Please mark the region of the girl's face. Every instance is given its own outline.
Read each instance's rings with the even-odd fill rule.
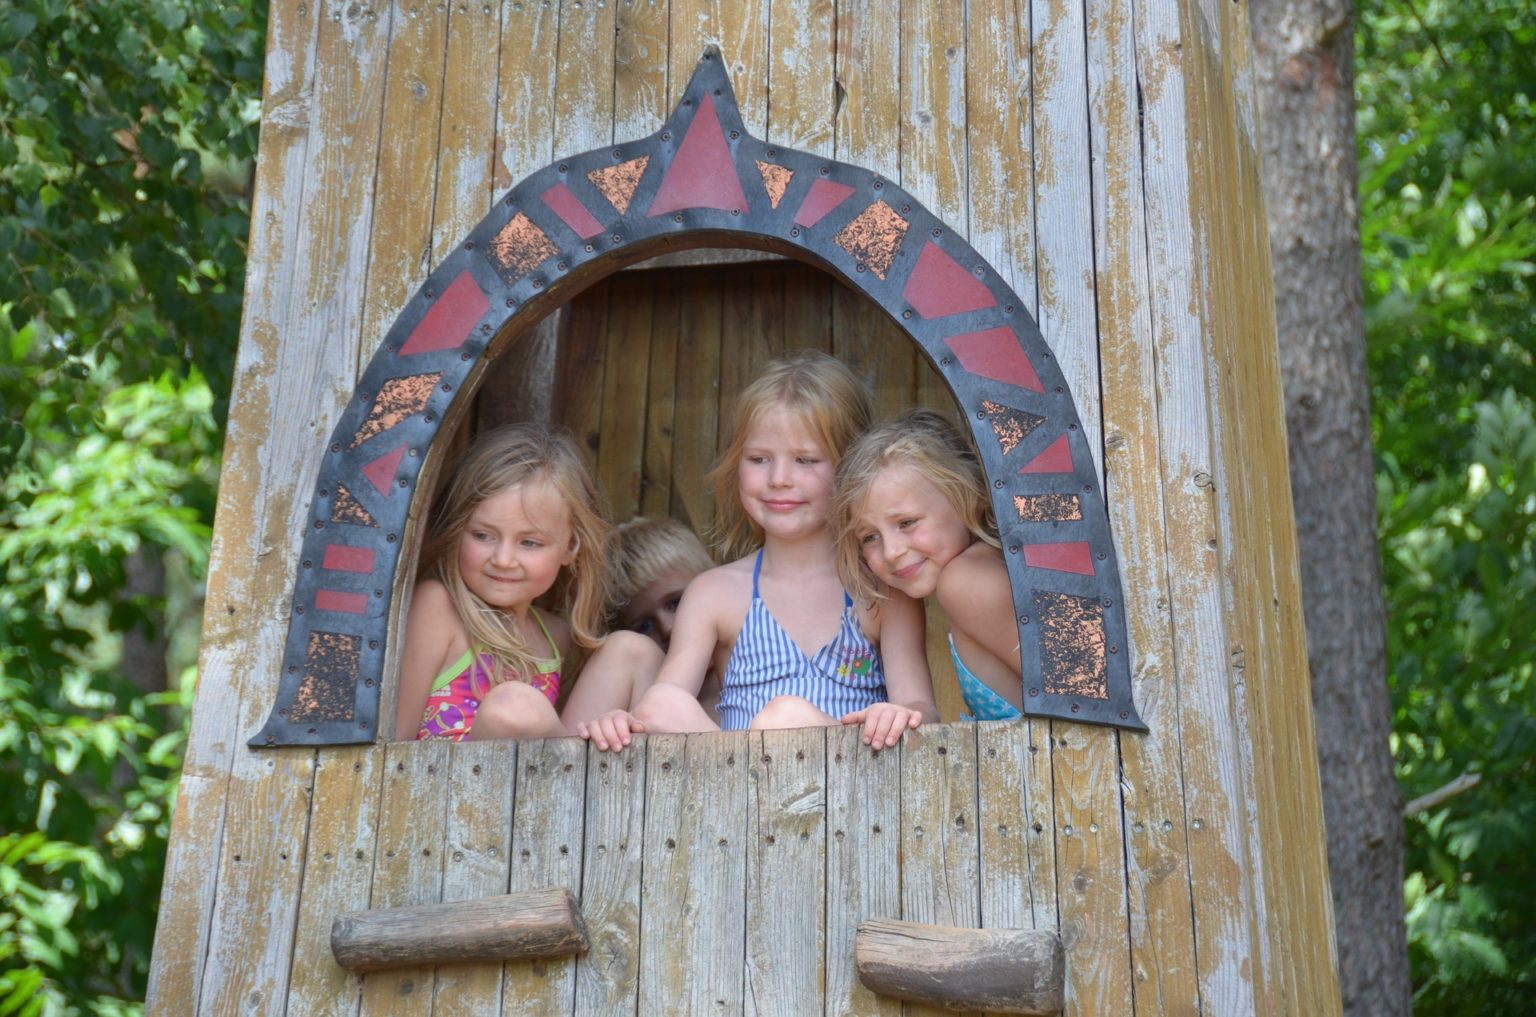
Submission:
[[[919,472],[908,465],[893,465],[881,470],[870,487],[853,529],[863,560],[874,575],[891,587],[917,600],[934,594],[941,570],[975,540],[961,517],[941,491]]]
[[[554,585],[561,569],[573,562],[574,540],[569,511],[551,484],[541,479],[530,483],[512,487],[482,501],[472,513],[459,540],[458,571],[467,588],[486,603],[501,610],[523,615],[530,604]]]
[[[788,408],[773,407],[757,415],[748,431],[738,470],[740,500],[747,515],[768,535],[778,539],[797,539],[825,531],[829,528],[835,470],[827,454],[807,428],[801,416]]]

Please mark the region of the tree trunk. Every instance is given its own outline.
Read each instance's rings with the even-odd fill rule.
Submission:
[[[1411,1009],[1403,904],[1403,820],[1389,743],[1391,716],[1385,669],[1385,620],[1376,534],[1375,494],[1364,333],[1353,86],[1353,8],[1349,0],[1250,0],[1280,350],[1290,448],[1290,469],[1301,556],[1301,573],[1344,1010],[1347,1017],[1406,1017]]]

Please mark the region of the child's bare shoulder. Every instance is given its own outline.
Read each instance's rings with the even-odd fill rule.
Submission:
[[[434,617],[444,615],[456,617],[455,611],[449,591],[441,581],[435,578],[427,578],[418,582],[413,589],[410,612],[414,616],[420,614]]]
[[[751,559],[744,559],[711,568],[700,573],[689,582],[684,595],[684,603],[696,610],[719,610],[724,608],[726,603],[750,596],[752,574]]]
[[[978,607],[1000,603],[1011,606],[1011,586],[1000,549],[977,540],[948,563],[940,574],[936,592],[940,602],[947,612],[974,610]]]

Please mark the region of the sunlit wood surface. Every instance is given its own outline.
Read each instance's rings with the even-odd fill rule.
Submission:
[[[202,673],[165,877],[148,1008],[150,1014],[617,1013],[900,1013],[853,977],[853,929],[868,916],[1061,933],[1070,1015],[1339,1013],[1258,171],[1243,7],[1219,1],[1044,0],[958,4],[740,0],[273,0],[244,317],[207,599]],[[1050,721],[935,727],[876,757],[843,731],[649,738],[617,758],[571,743],[248,750],[276,690],[297,557],[322,451],[371,354],[410,295],[506,188],[562,156],[655,132],[708,44],[720,47],[750,133],[871,169],[900,184],[965,237],[1027,302],[1064,370],[1102,471],[1127,599],[1135,695],[1148,735]],[[670,514],[701,526],[712,514],[698,477],[723,441],[722,409],[768,357],[802,344],[831,350],[870,378],[883,410],[949,399],[936,377],[868,303],[807,266],[761,262],[631,270],[599,283],[508,349],[428,466],[438,470],[478,422],[503,414],[556,418],[586,443],[618,513]],[[329,923],[338,912],[485,896],[555,884],[579,895],[594,948],[579,959],[348,975],[329,956]]]

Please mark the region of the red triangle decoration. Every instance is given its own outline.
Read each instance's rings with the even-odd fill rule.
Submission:
[[[923,249],[903,291],[902,297],[926,320],[994,306],[997,302],[990,290],[930,240]]]
[[[669,166],[647,215],[652,217],[688,208],[748,211],[748,206],[711,97],[705,95],[674,158]]]
[[[438,297],[399,350],[401,356],[455,348],[461,345],[489,308],[489,301],[467,268],[459,274]]]
[[[951,337],[945,341],[966,370],[974,374],[1040,393],[1044,390],[1037,373],[1013,330],[1005,325],[993,328]]]

